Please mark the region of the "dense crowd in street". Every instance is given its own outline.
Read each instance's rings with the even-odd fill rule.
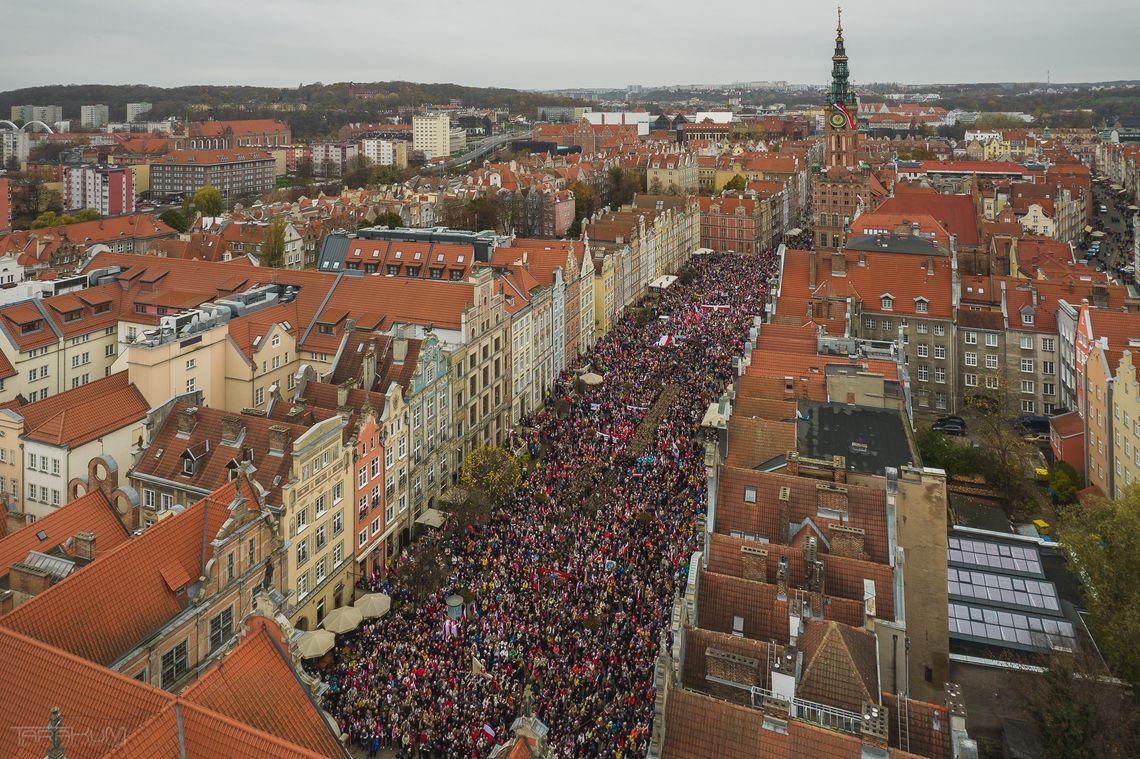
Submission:
[[[370,755],[387,748],[400,757],[486,757],[493,746],[510,738],[510,725],[520,714],[531,713],[547,725],[555,756],[626,759],[646,754],[653,711],[653,664],[667,629],[674,592],[696,547],[694,520],[704,501],[703,437],[698,429],[705,410],[723,391],[752,319],[762,313],[775,257],[710,254],[694,258],[691,271],[638,313],[626,315],[560,383],[554,395],[534,419],[528,441],[541,454],[519,489],[482,524],[427,535],[394,561],[386,577],[371,580],[370,589],[392,594],[393,612],[340,639],[331,659],[314,671],[329,685],[324,704],[354,745]],[[413,598],[407,586],[409,555],[432,545],[450,564],[449,581],[425,601]],[[457,630],[445,625],[445,599],[456,592],[470,599]],[[573,379],[585,364],[605,379],[591,387]]]

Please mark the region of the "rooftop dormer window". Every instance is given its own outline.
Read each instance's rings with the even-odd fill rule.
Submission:
[[[893,296],[888,294],[882,296],[880,301],[881,303],[881,309],[888,311],[893,309]]]
[[[28,334],[40,331],[42,325],[40,320],[35,320],[20,324],[21,334]]]

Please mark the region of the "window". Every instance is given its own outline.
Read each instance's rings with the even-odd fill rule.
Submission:
[[[1051,396],[1056,394],[1056,387],[1055,383],[1044,382],[1042,386],[1042,390],[1043,394],[1047,396]]]
[[[385,451],[385,466],[389,468],[393,467],[394,463],[394,450],[390,445]]]
[[[929,377],[929,372],[928,367],[924,365],[920,365],[917,369],[917,374],[918,380],[923,382],[928,381]]]
[[[1021,359],[1020,366],[1021,364],[1021,372],[1026,373],[1032,373],[1034,370],[1034,359]]]
[[[938,383],[945,383],[946,372],[945,367],[937,366],[935,369],[935,381]]]
[[[920,298],[915,301],[915,307],[916,313],[928,313],[928,302],[924,299]]]
[[[280,336],[275,334],[271,341],[271,347],[276,348],[280,346]]]
[[[998,356],[995,354],[987,354],[985,357],[985,365],[987,369],[994,369],[998,368]]]
[[[343,511],[338,511],[333,515],[332,526],[332,531],[333,535],[338,535],[343,529]]]
[[[145,509],[154,510],[155,506],[155,490],[144,489],[143,494]]]
[[[882,329],[885,331],[889,331],[893,329],[893,321],[890,319],[884,319],[882,323]]]
[[[187,641],[183,640],[161,656],[161,684],[164,689],[171,689],[188,671],[188,650]]]
[[[317,529],[315,534],[316,550],[319,550],[327,544],[327,525],[320,525]]]
[[[308,596],[308,572],[300,573],[297,580],[298,602],[299,602]]]
[[[371,470],[370,474],[371,478],[377,478],[380,474],[380,460],[378,456],[371,461]]]
[[[196,378],[191,377],[186,380],[186,393],[196,392]]]
[[[917,324],[917,334],[924,335],[928,333],[928,325],[921,322]]]
[[[972,345],[977,345],[977,333],[968,331],[965,334],[964,340],[965,344]]]
[[[1055,339],[1050,337],[1041,337],[1041,350],[1044,352],[1053,352],[1055,349]]]
[[[297,561],[298,565],[305,563],[309,557],[309,544],[307,538],[300,541],[297,546]]]
[[[989,333],[985,335],[985,343],[987,347],[998,347],[998,335],[995,333]]]
[[[300,533],[307,527],[309,522],[307,508],[302,508],[297,512],[296,519],[296,532]]]
[[[1043,373],[1051,375],[1056,373],[1056,368],[1055,361],[1047,360],[1042,362],[1041,369]]]
[[[249,538],[247,545],[247,554],[248,564],[251,568],[256,562],[256,546],[254,538]]]
[[[316,498],[315,503],[315,518],[321,516],[327,509],[327,501],[326,496],[323,494]]]
[[[166,493],[162,493],[160,497],[161,510],[167,510],[173,507],[173,495]]]
[[[196,368],[196,359],[192,358],[186,361],[186,369],[189,370]]]
[[[1020,348],[1024,350],[1031,350],[1033,347],[1033,340],[1032,336],[1020,336]]]
[[[366,544],[368,539],[368,531],[367,527],[361,531],[358,535],[358,546],[363,548]]]
[[[978,374],[964,374],[964,384],[968,387],[978,387]]]
[[[210,619],[209,626],[209,636],[210,652],[215,651],[233,637],[233,614],[232,607],[228,607],[221,612]]]
[[[264,401],[264,388],[258,388],[255,390],[254,401],[254,406],[260,406]]]
[[[933,334],[936,336],[945,336],[945,325],[941,324],[934,324]]]
[[[406,457],[407,453],[407,442],[405,437],[401,437],[398,442],[399,453],[399,457],[402,461]]]
[[[1031,400],[1021,400],[1021,408],[1022,412],[1027,413],[1035,413],[1035,402]]]
[[[1034,314],[1030,311],[1023,311],[1021,315],[1022,324],[1026,326],[1032,326],[1034,323]]]
[[[997,377],[987,376],[986,379],[986,388],[991,390],[998,389],[999,385],[999,381]]]
[[[876,320],[868,317],[865,321],[865,326],[867,330],[876,330]]]
[[[885,295],[881,297],[881,306],[882,310],[893,310],[893,299],[890,295]]]
[[[934,345],[934,357],[937,359],[945,359],[946,353],[945,346],[941,345]]]
[[[918,343],[917,346],[917,356],[921,358],[927,358],[929,355],[929,345],[925,343]]]
[[[338,566],[342,563],[344,558],[343,549],[343,543],[337,543],[333,550],[332,557],[334,567]]]
[[[110,357],[115,355],[117,347],[114,343],[105,346],[105,357]]]
[[[357,487],[362,488],[367,485],[368,473],[368,467],[361,467],[358,471],[358,483]]]
[[[977,354],[972,352],[964,352],[964,364],[967,366],[975,367],[978,365],[977,358]]]
[[[317,561],[315,571],[315,582],[318,584],[324,580],[326,576],[326,559],[323,557]]]
[[[1030,394],[1034,393],[1035,389],[1035,385],[1034,381],[1028,380],[1021,380],[1021,392],[1024,393]]]
[[[744,503],[756,503],[756,491],[755,487],[747,486],[744,489]]]

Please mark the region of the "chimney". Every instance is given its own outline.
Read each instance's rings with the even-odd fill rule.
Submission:
[[[365,391],[372,391],[375,382],[376,372],[375,340],[370,338],[363,358],[362,377],[362,386]]]
[[[840,484],[845,484],[846,480],[846,461],[844,456],[833,456],[833,482]]]
[[[705,653],[706,671],[708,675],[739,684],[750,686],[764,684],[759,681],[759,659],[731,653],[717,648],[707,647]]]
[[[785,556],[781,556],[778,562],[778,566],[776,575],[777,599],[783,601],[787,601],[788,580],[789,566],[788,558]]]
[[[408,340],[402,336],[394,340],[393,347],[393,363],[401,364],[406,360],[408,348]]]
[[[221,433],[221,443],[232,445],[238,441],[243,431],[243,426],[241,416],[227,414],[222,418]]]
[[[810,604],[811,603],[812,616],[817,619],[822,619],[824,610],[825,577],[824,566],[823,562],[819,560],[814,560],[811,565],[808,577],[811,594]]]
[[[866,560],[865,543],[865,531],[861,528],[852,527],[844,525],[829,524],[828,529],[831,555],[862,560]]]
[[[290,441],[290,432],[289,428],[282,425],[271,425],[268,431],[268,445],[270,454],[283,455],[286,447]]]
[[[189,407],[181,410],[178,419],[178,433],[188,435],[192,433],[198,424],[197,407]]]
[[[352,379],[348,379],[338,385],[337,390],[337,410],[347,409],[348,403],[349,391],[355,387],[355,383]]]
[[[746,543],[740,547],[744,579],[767,583],[767,572],[768,550],[752,546]]]
[[[817,497],[817,511],[824,510],[838,512],[840,521],[844,519],[847,513],[848,499],[846,487],[831,483],[820,483],[816,485]]]
[[[888,746],[888,723],[886,706],[868,702],[862,706],[862,718],[860,726],[860,738],[864,744],[886,750]]]
[[[846,275],[846,258],[844,253],[840,251],[835,251],[831,256],[831,271],[832,275]]]
[[[10,612],[14,607],[14,594],[12,590],[0,590],[0,616],[3,616]]]
[[[30,596],[35,596],[51,587],[51,573],[44,569],[26,564],[18,561],[9,567],[9,587],[12,591]]]
[[[783,545],[787,545],[789,538],[790,504],[790,487],[784,486],[780,488],[778,496],[778,515],[779,523],[777,527],[778,531],[778,535]]]
[[[786,455],[786,473],[791,476],[798,476],[799,472],[799,465],[798,452],[794,451],[788,451]],[[786,378],[787,382],[791,378]]]
[[[808,254],[808,272],[809,280],[808,284],[810,289],[815,290],[817,279],[817,253],[812,249]]]
[[[934,259],[933,255],[928,255],[926,267],[928,276],[933,276],[934,272]]]
[[[96,558],[96,534],[89,532],[82,532],[74,534],[73,543],[76,557],[83,560],[92,561]]]

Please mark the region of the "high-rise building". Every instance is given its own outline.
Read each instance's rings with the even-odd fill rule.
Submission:
[[[64,204],[66,210],[77,210],[85,208],[93,208],[104,216],[115,216],[133,213],[135,209],[134,176],[133,168],[125,166],[77,166],[66,169],[64,187]]]
[[[11,106],[11,120],[26,123],[34,121],[39,121],[54,128],[55,123],[63,120],[62,107],[57,105],[39,106],[31,105]]]
[[[435,114],[413,116],[413,146],[415,150],[423,153],[425,159],[430,160],[436,157],[449,155],[451,147],[450,134],[450,116],[444,112]]]
[[[141,116],[152,110],[152,103],[148,102],[141,102],[137,103],[127,103],[126,108],[126,122],[133,123]]]
[[[13,164],[17,165],[28,160],[30,146],[30,139],[27,132],[21,131],[0,131],[0,165],[4,168],[10,168]]]
[[[848,226],[860,207],[873,209],[869,172],[861,169],[858,155],[863,136],[858,132],[858,103],[856,95],[849,83],[848,61],[840,18],[837,28],[831,82],[826,98],[824,166],[812,178],[813,208],[817,250],[835,250],[841,248],[848,233]]]
[[[109,121],[109,110],[108,106],[101,104],[91,105],[81,106],[81,126],[89,128],[101,128],[107,125]]]

